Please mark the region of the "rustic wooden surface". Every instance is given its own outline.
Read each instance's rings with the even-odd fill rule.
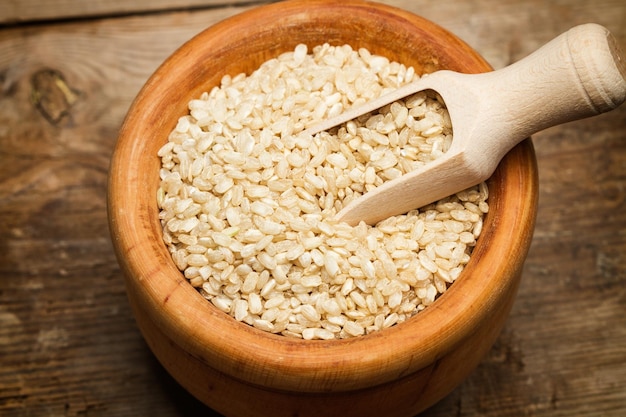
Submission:
[[[123,117],[138,89],[160,62],[179,45],[205,27],[258,3],[185,0],[137,1],[24,0],[0,2],[0,416],[218,416],[179,388],[151,355],[134,324],[108,234],[105,198],[108,162]],[[536,231],[516,303],[500,338],[478,369],[448,397],[422,415],[429,416],[624,416],[626,407],[626,105],[611,113],[550,129],[534,136],[540,171],[540,203]],[[577,23],[602,23],[614,33],[620,46],[626,50],[626,4],[623,0],[569,1],[509,0],[384,1],[427,17],[460,36],[497,68],[517,60]]]

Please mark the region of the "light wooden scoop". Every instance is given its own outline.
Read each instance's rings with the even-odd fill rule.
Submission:
[[[355,108],[307,129],[305,133],[313,135],[423,90],[434,90],[441,96],[450,114],[454,136],[451,147],[443,156],[419,169],[387,182],[353,201],[337,214],[337,219],[353,224],[363,221],[373,224],[390,216],[404,213],[423,206],[482,182],[491,175],[504,155],[519,142],[533,134],[549,127],[599,114],[617,108],[626,98],[626,61],[609,31],[598,24],[584,24],[567,31],[524,59],[505,68],[492,72],[480,74],[463,74],[445,70],[435,72],[361,107]]]

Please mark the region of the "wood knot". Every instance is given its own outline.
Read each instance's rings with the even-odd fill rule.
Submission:
[[[49,123],[57,126],[64,118],[70,114],[71,107],[76,103],[80,96],[80,92],[71,88],[67,83],[63,75],[59,71],[52,69],[43,69],[33,74],[31,81],[31,97],[34,105]]]

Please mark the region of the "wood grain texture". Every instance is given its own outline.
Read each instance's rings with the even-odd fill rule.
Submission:
[[[197,10],[31,25],[26,20],[20,26],[0,28],[0,416],[175,416],[216,415],[189,396],[162,369],[146,347],[134,324],[107,231],[105,199],[107,163],[125,112],[144,81],[169,53],[204,27],[244,9],[236,6],[212,7]],[[626,412],[626,173],[626,108],[621,107],[612,113],[547,130],[534,138],[540,173],[540,197],[536,231],[516,303],[500,338],[486,359],[464,384],[424,415],[429,417],[458,416],[623,416]],[[622,49],[626,49],[626,7],[622,0],[583,1],[455,0],[444,2],[398,0],[386,1],[429,18],[463,38],[498,69],[521,58],[556,35],[579,23],[596,22],[611,29]],[[151,2],[137,2],[137,10],[153,11]],[[92,16],[97,13],[84,9],[80,15]]]
[[[6,0],[0,3],[0,24],[18,24],[44,21],[65,20],[77,20],[89,18],[118,16],[151,13],[159,13],[186,10],[192,10],[223,7],[225,3],[223,0],[162,0],[140,1],[114,0]],[[239,5],[243,6],[253,3],[263,3],[262,1],[232,0],[226,4],[235,6]]]

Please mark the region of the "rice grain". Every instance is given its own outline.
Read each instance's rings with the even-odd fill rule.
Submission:
[[[362,49],[324,44],[309,50],[304,44],[264,63],[250,75],[224,76],[220,85],[189,102],[189,114],[182,116],[157,155],[161,158],[160,185],[157,194],[164,239],[174,262],[193,286],[218,309],[244,323],[264,331],[311,340],[357,337],[401,323],[433,303],[460,276],[483,229],[483,216],[489,211],[487,185],[482,183],[433,204],[385,220],[372,227],[362,223],[354,227],[334,221],[332,217],[355,197],[437,158],[447,151],[452,141],[452,127],[444,104],[435,94],[420,93],[310,138],[298,133],[319,120],[337,114],[418,78],[413,69]]]

